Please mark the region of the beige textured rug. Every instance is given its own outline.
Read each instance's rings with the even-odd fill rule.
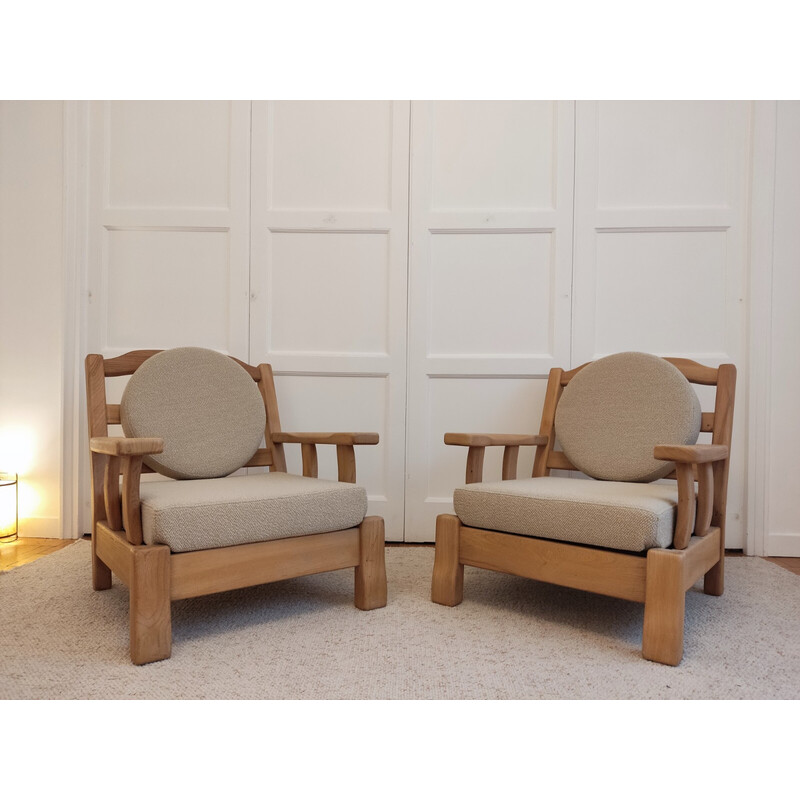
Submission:
[[[684,660],[677,669],[644,661],[640,653],[643,606],[467,567],[464,604],[455,608],[440,607],[428,599],[434,549],[421,547],[386,549],[390,599],[386,608],[364,613],[352,607],[352,569],[173,603],[173,658],[139,668],[128,659],[128,591],[116,578],[112,590],[94,593],[90,586],[90,544],[82,541],[30,564],[0,575],[0,699],[171,699],[495,699],[800,698],[800,578],[759,558],[728,558],[726,564],[726,594],[721,598],[706,597],[697,586],[688,593]]]

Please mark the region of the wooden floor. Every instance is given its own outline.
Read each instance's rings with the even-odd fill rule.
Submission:
[[[0,571],[7,571],[31,562],[41,557],[73,544],[75,540],[40,538],[20,538],[16,541],[0,544]]]
[[[21,538],[14,542],[0,544],[0,571],[6,571],[34,561],[39,558],[73,544],[75,540],[32,538]],[[776,564],[795,574],[800,576],[800,558],[792,557],[767,557],[766,560]],[[424,543],[417,544],[387,543],[389,547],[405,546],[410,547],[432,547],[432,544]],[[741,551],[727,551],[727,557],[742,557]]]

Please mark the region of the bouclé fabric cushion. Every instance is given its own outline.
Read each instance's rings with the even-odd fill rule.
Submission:
[[[654,547],[669,547],[672,543],[677,513],[678,491],[675,485],[629,483],[558,477],[543,477],[472,484],[456,489],[454,493],[454,509],[462,523],[467,526],[529,536],[635,552],[641,552]]]
[[[130,378],[120,402],[120,418],[126,437],[160,437],[165,441],[163,453],[145,457],[145,463],[160,474],[177,479],[204,479],[229,475],[247,463],[257,450],[264,435],[266,417],[263,400],[254,380],[242,367],[226,355],[205,348],[186,347],[163,351],[146,360]]]
[[[696,443],[700,430],[702,413],[698,398],[690,383],[676,367],[664,359],[647,353],[625,352],[605,357],[587,365],[574,376],[564,389],[556,410],[555,430],[566,457],[581,471],[596,479],[615,481],[650,482],[668,475],[675,464],[654,459],[653,452],[655,445],[688,445]]]
[[[347,529],[360,525],[367,511],[367,496],[364,488],[356,485],[275,472],[197,481],[143,481],[140,490],[142,514],[143,537],[146,544],[165,544],[175,553],[238,545]]]

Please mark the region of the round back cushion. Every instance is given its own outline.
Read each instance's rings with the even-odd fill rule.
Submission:
[[[647,353],[625,352],[603,358],[589,364],[574,376],[564,389],[556,410],[555,430],[565,454],[572,464],[589,476],[602,480],[649,482],[665,476],[674,468],[674,463],[657,460],[653,457],[654,446],[662,444],[688,445],[697,442],[701,423],[701,410],[698,398],[689,382],[677,368],[662,358]]]
[[[186,347],[163,351],[146,360],[130,378],[121,399],[120,414],[123,431],[127,437],[159,437],[164,439],[164,450],[161,454],[145,457],[144,462],[160,474],[179,479],[215,478],[230,474],[245,465],[257,450],[264,435],[266,417],[263,399],[254,380],[241,366],[227,356],[204,348]]]

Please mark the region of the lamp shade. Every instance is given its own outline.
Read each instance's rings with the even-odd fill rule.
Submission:
[[[0,542],[7,542],[16,540],[18,536],[18,486],[16,474],[0,472]]]

